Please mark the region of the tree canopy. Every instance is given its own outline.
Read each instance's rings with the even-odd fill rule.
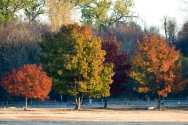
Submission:
[[[66,26],[64,24],[61,28],[59,32],[52,35],[48,35],[44,36],[44,41],[40,45],[41,48],[44,55],[40,55],[40,61],[43,65],[44,68],[53,79],[53,87],[57,92],[62,93],[66,93],[77,97],[76,102],[78,102],[76,109],[80,109],[79,99],[80,101],[80,96],[87,95],[95,97],[105,96],[109,96],[109,90],[101,91],[110,88],[103,88],[112,83],[111,77],[113,76],[113,64],[104,64],[104,59],[105,51],[101,49],[101,42],[100,38],[92,35],[90,27],[85,25],[81,26],[77,24],[71,24]]]
[[[51,28],[53,32],[57,32],[61,27],[63,25],[70,24],[74,22],[71,19],[71,10],[72,12],[75,6],[75,4],[69,0],[57,0],[59,1],[55,0],[47,0],[47,5],[49,9],[48,13],[49,21],[50,19]]]
[[[150,36],[145,35],[142,42],[139,41],[137,50],[135,51],[135,55],[131,57],[132,70],[130,74],[131,77],[135,79],[138,82],[139,86],[136,91],[143,92],[151,91],[156,93],[160,96],[166,97],[167,96],[169,92],[182,91],[185,85],[183,81],[182,71],[181,67],[181,63],[176,64],[175,66],[175,62],[179,57],[180,56],[179,51],[176,51],[174,46],[170,47],[167,42],[164,38],[158,38],[158,36],[154,34]],[[160,102],[160,97],[159,100]],[[160,109],[160,104],[159,107]]]
[[[44,13],[44,8],[43,8],[45,5],[45,0],[0,0],[0,23],[7,23],[12,20],[12,19],[16,17],[17,18],[21,20],[24,20],[31,21],[35,20],[37,16]],[[19,11],[23,11],[24,15],[20,14]]]
[[[37,98],[43,100],[46,98],[48,98],[48,93],[51,91],[52,81],[47,75],[47,73],[42,71],[42,67],[41,66],[37,67],[34,63],[33,65],[29,64],[23,66],[18,69],[14,69],[13,68],[12,73],[6,72],[4,76],[0,85],[4,87],[8,92],[15,96],[20,96],[20,95],[26,98],[26,101],[25,110],[27,110],[27,98]]]
[[[132,9],[134,5],[132,0],[118,0],[114,1],[110,0],[94,0],[90,1],[88,0],[88,2],[80,3],[79,5],[81,9],[82,15],[82,19],[80,20],[86,24],[91,25],[92,25],[100,29],[101,29],[107,26],[111,25],[115,22],[120,21],[124,21],[133,17],[133,12],[130,10]]]
[[[17,1],[13,0],[0,0],[0,24],[9,22],[13,17],[15,12],[17,9],[18,4]]]
[[[131,66],[128,62],[128,56],[127,52],[126,54],[120,52],[120,44],[118,44],[116,38],[111,37],[107,37],[102,43],[102,49],[104,49],[105,50],[107,54],[105,56],[105,62],[112,63],[114,64],[114,69],[115,75],[113,77],[113,82],[110,86],[110,92],[114,94],[115,94],[127,91],[127,88],[125,84],[128,83],[130,78],[129,77],[127,73],[130,70]]]

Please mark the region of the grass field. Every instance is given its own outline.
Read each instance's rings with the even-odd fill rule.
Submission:
[[[74,106],[69,106],[71,107],[63,108],[31,108],[27,110],[29,111],[23,111],[23,108],[0,108],[0,125],[188,125],[188,109],[187,107],[181,108],[163,108],[162,112],[157,110],[157,109],[152,110],[148,110],[144,108],[142,109],[120,106],[114,106],[107,108],[109,109],[105,109],[94,107],[86,107],[78,111],[73,110]]]

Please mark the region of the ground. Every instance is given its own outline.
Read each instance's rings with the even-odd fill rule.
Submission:
[[[161,111],[159,111],[156,109],[152,110],[142,109],[131,108],[119,107],[110,107],[107,109],[98,108],[94,107],[85,107],[85,108],[78,111],[73,110],[74,106],[67,108],[29,108],[28,111],[23,111],[23,108],[0,108],[0,125],[63,125],[117,125],[152,125],[188,125],[188,109],[186,108],[174,109],[170,109],[166,108]]]

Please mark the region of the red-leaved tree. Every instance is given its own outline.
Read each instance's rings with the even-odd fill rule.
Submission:
[[[45,98],[48,98],[48,93],[51,91],[52,81],[47,75],[47,73],[42,71],[42,67],[40,66],[37,67],[35,64],[29,64],[25,65],[19,69],[14,69],[13,68],[12,73],[7,72],[5,73],[1,83],[0,85],[4,87],[9,93],[15,96],[21,96],[25,97],[25,110],[27,110],[27,99],[30,98],[37,98],[43,100],[45,100]]]
[[[127,91],[127,87],[126,85],[129,81],[130,79],[126,72],[127,72],[131,69],[131,65],[128,62],[128,55],[126,52],[125,54],[120,52],[120,44],[118,44],[116,38],[114,37],[109,37],[104,40],[103,39],[102,45],[102,49],[106,51],[105,60],[106,63],[113,63],[114,65],[114,70],[115,74],[112,79],[113,79],[113,83],[110,86],[110,93],[117,94],[121,92],[123,92]],[[104,108],[108,107],[107,106],[107,102],[105,99],[105,104]]]

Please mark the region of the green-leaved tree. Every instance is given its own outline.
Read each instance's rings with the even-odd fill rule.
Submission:
[[[79,3],[79,5],[81,9],[82,15],[82,19],[81,19],[85,24],[92,25],[100,29],[101,29],[110,25],[118,21],[124,21],[133,17],[134,15],[132,14],[134,14],[131,10],[134,6],[133,0],[114,0],[116,1],[110,0],[87,0],[87,2]]]
[[[0,24],[9,22],[13,17],[15,12],[17,9],[18,4],[17,1],[13,0],[0,0]]]
[[[23,21],[25,20],[30,21],[30,22],[35,20],[39,15],[44,13],[45,9],[44,7],[45,5],[45,1],[47,0],[0,0],[0,24],[5,24],[9,22],[13,19],[16,18]],[[22,11],[24,14],[19,13]]]
[[[77,24],[71,24],[66,26],[63,25],[59,32],[52,35],[45,35],[43,40],[40,44],[41,50],[42,48],[43,55],[40,55],[39,59],[42,64],[43,68],[48,72],[48,75],[52,77],[53,81],[53,89],[60,93],[69,94],[76,97],[75,98],[76,105],[75,109],[80,109],[80,99],[83,95],[87,95],[91,97],[110,96],[109,90],[109,86],[112,82],[111,78],[113,75],[113,64],[103,63],[104,59],[105,51],[101,49],[101,42],[100,38],[92,35],[90,27],[85,25],[81,26]]]

